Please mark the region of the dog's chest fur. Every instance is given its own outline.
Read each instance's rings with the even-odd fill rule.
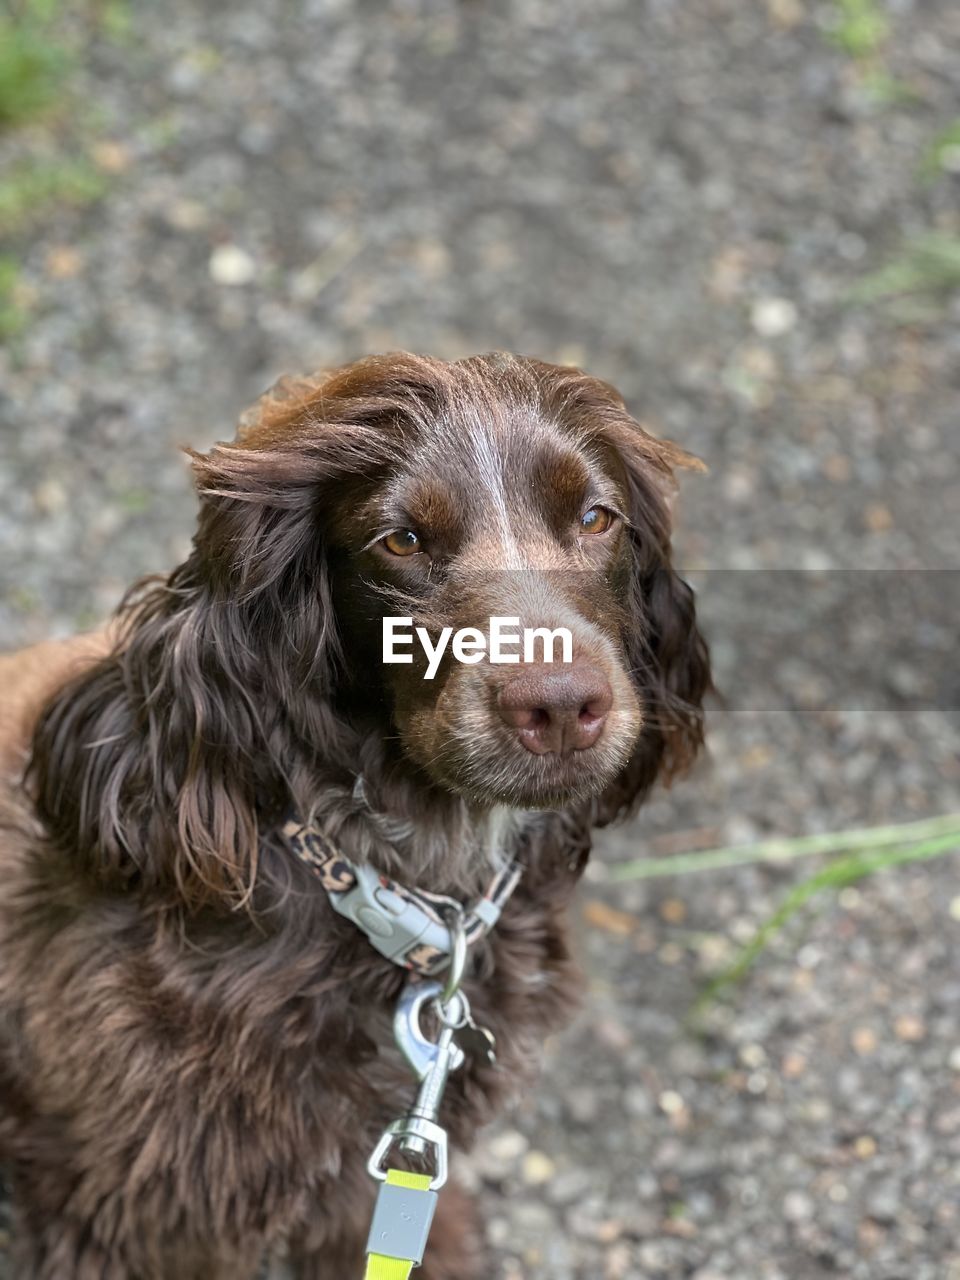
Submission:
[[[335,1220],[366,1214],[372,1192],[364,1165],[383,1128],[408,1108],[416,1085],[393,1045],[391,1020],[406,973],[377,954],[353,925],[335,915],[321,886],[292,863],[289,891],[256,925],[243,912],[190,919],[142,908],[134,895],[99,894],[71,874],[64,859],[43,842],[24,805],[6,806],[6,884],[0,906],[0,1082],[12,1103],[0,1131],[0,1151],[30,1183],[29,1198],[52,1214],[94,1219],[105,1239],[122,1236],[130,1222],[150,1215],[169,1231],[211,1230],[240,1250],[247,1235],[287,1236],[315,1248],[336,1234]],[[525,874],[495,931],[475,947],[466,988],[477,1019],[497,1036],[497,1066],[470,1061],[451,1078],[440,1116],[455,1146],[468,1147],[479,1126],[530,1077],[544,1036],[561,1022],[575,998],[577,982],[564,937],[564,910],[577,873],[557,852],[558,836],[542,819],[524,841]],[[501,817],[479,840],[517,842],[517,824]],[[386,860],[382,821],[370,837]],[[49,1152],[37,1147],[38,1130],[49,1134]]]

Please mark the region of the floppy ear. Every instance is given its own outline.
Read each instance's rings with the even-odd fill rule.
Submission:
[[[680,466],[704,469],[699,461],[672,444],[655,438],[625,414],[605,421],[603,437],[614,449],[623,469],[628,498],[630,559],[626,587],[626,605],[629,617],[626,645],[632,676],[641,698],[644,723],[635,752],[623,771],[596,803],[595,822],[600,826],[634,810],[658,778],[668,783],[690,765],[704,742],[703,700],[712,687],[708,647],[697,626],[693,591],[672,566],[670,501],[675,490],[674,471]]]
[[[328,702],[339,654],[320,518],[323,485],[347,469],[372,445],[360,426],[291,424],[287,448],[280,448],[276,419],[271,423],[273,447],[263,448],[256,432],[193,459],[201,508],[192,555],[167,578],[149,580],[131,593],[121,609],[122,630],[114,652],[61,691],[48,706],[35,734],[30,776],[41,815],[61,847],[105,884],[171,889],[188,906],[235,904],[249,898],[256,872],[259,815],[281,813],[289,803],[291,778],[343,732]]]

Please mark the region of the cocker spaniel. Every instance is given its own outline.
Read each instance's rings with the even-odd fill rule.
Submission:
[[[374,1193],[366,1161],[388,1123],[409,1109],[412,1076],[390,1033],[397,1002],[429,945],[391,959],[334,901],[362,867],[426,900],[481,901],[493,872],[518,866],[519,881],[470,945],[464,984],[476,1022],[496,1036],[497,1058],[474,1053],[451,1075],[438,1118],[460,1149],[529,1074],[538,1043],[568,1015],[577,989],[563,918],[597,827],[633,811],[655,781],[684,769],[700,747],[709,664],[689,588],[671,567],[669,501],[675,468],[694,460],[634,422],[614,388],[576,370],[500,353],[451,362],[405,354],[369,358],[320,377],[283,381],[243,418],[236,440],[193,458],[201,510],[192,552],[175,570],[134,587],[107,632],[81,641],[43,646],[0,660],[0,1130],[0,1157],[15,1204],[14,1275],[20,1280],[245,1280],[280,1252],[300,1280],[360,1277]],[[444,1190],[421,1273],[426,1280],[464,1280],[477,1264],[476,1237],[462,1193]],[[546,650],[493,662],[477,640],[496,616],[542,635],[565,629],[570,661],[548,663]],[[427,680],[428,654],[411,639],[408,661],[383,662],[384,618],[402,618],[426,638],[469,628],[459,662],[449,644]],[[302,826],[326,851],[319,862],[288,837]]]

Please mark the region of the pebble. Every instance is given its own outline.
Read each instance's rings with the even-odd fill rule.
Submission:
[[[797,1190],[787,1192],[783,1200],[783,1213],[785,1218],[792,1223],[799,1223],[809,1221],[815,1214],[815,1204],[812,1198],[805,1192]]]
[[[549,1181],[548,1196],[552,1203],[562,1205],[571,1203],[581,1198],[593,1188],[595,1179],[591,1171],[577,1167],[563,1170],[543,1180]],[[529,1185],[538,1185],[526,1179],[526,1168],[524,1168],[524,1176]]]
[[[866,1209],[871,1218],[880,1223],[890,1223],[895,1221],[898,1217],[901,1205],[901,1197],[897,1188],[892,1184],[883,1184],[870,1193],[866,1201]]]
[[[898,1039],[911,1043],[917,1043],[926,1038],[926,1027],[922,1019],[914,1015],[901,1015],[894,1021],[894,1032]]]
[[[215,283],[227,286],[241,286],[252,282],[257,273],[257,266],[253,257],[239,246],[228,244],[217,246],[209,258],[209,273]]]
[[[675,898],[667,898],[660,904],[659,913],[662,919],[669,924],[680,924],[684,922],[687,916],[687,905],[682,900]]]
[[[528,1150],[529,1144],[528,1140],[520,1131],[509,1129],[496,1135],[487,1142],[486,1147],[489,1154],[497,1160],[505,1162],[513,1162],[517,1160]]]
[[[806,1070],[808,1064],[805,1056],[798,1053],[789,1053],[783,1056],[781,1064],[781,1071],[784,1077],[788,1079],[796,1079],[802,1076]]]
[[[876,1050],[878,1042],[875,1032],[869,1027],[862,1026],[854,1029],[851,1035],[851,1043],[856,1053],[862,1057],[872,1055]]]
[[[600,1111],[600,1101],[595,1088],[586,1086],[571,1088],[566,1095],[565,1101],[568,1112],[572,1120],[581,1125],[588,1125],[596,1119]]]
[[[524,1182],[531,1186],[540,1186],[550,1181],[555,1175],[556,1167],[553,1161],[542,1152],[531,1150],[524,1156],[522,1164],[522,1174]]]
[[[771,338],[784,335],[796,326],[798,318],[797,306],[791,300],[781,297],[767,297],[756,300],[751,309],[751,322],[756,333],[762,337]]]

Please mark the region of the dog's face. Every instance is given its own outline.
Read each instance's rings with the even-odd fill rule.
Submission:
[[[437,783],[479,805],[558,806],[597,797],[634,773],[613,809],[647,786],[671,749],[679,760],[699,739],[699,701],[709,680],[705,651],[694,625],[688,591],[669,566],[669,518],[665,499],[674,466],[691,460],[633,423],[614,389],[575,371],[499,354],[449,364],[410,356],[374,358],[311,383],[289,384],[253,411],[236,445],[198,461],[202,493],[223,500],[243,489],[245,504],[272,503],[275,515],[244,531],[246,577],[264,576],[264,561],[286,547],[322,576],[323,611],[313,643],[339,651],[329,692],[342,713],[380,714],[384,735],[398,736],[406,753]],[[396,648],[410,661],[384,663],[383,618],[407,618],[406,633],[421,626],[432,647],[447,634],[443,657],[430,664],[419,639]],[[504,629],[519,636],[508,661],[491,661],[489,638],[492,618],[517,620]],[[555,636],[549,663],[542,631],[524,649],[522,634],[535,629],[569,633],[569,649]],[[450,635],[473,628],[467,647],[456,652]],[[303,555],[309,529],[320,550]],[[255,537],[272,537],[274,548],[256,545]]]
[[[626,641],[631,619],[622,604],[628,589],[630,561],[625,473],[613,449],[578,438],[572,429],[525,404],[469,402],[407,430],[407,446],[387,470],[344,501],[333,501],[328,536],[332,547],[333,593],[346,650],[359,658],[364,681],[380,683],[405,750],[438,782],[479,802],[532,807],[567,803],[600,792],[627,763],[638,738],[644,709],[630,677]],[[424,625],[434,648],[445,631],[452,634],[434,672],[419,639],[395,647],[406,662],[382,663],[383,615],[410,619],[405,630]],[[500,647],[513,661],[491,662],[489,644],[492,617],[516,620],[502,630],[519,638]],[[567,629],[571,647],[537,638],[526,661],[520,636],[535,628]],[[466,627],[480,633],[466,656],[480,661],[458,661],[451,637]]]

